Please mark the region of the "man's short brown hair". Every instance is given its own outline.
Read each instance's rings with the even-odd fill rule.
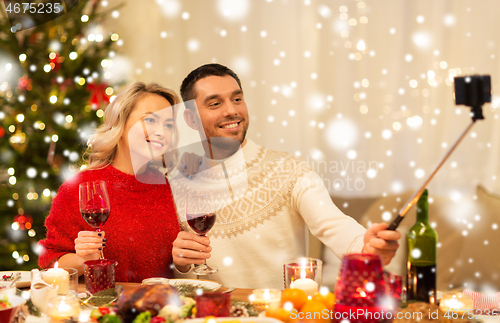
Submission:
[[[196,95],[194,87],[197,81],[206,77],[211,76],[221,76],[219,77],[229,76],[233,77],[237,82],[242,91],[242,88],[240,80],[236,74],[232,70],[225,66],[220,64],[214,63],[203,65],[190,72],[183,81],[180,90],[181,97],[184,102],[195,99]]]

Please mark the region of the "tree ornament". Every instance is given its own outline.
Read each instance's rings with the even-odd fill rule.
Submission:
[[[28,144],[29,139],[27,138],[25,133],[20,130],[22,129],[18,128],[15,134],[11,136],[9,141],[11,146],[19,153],[22,154],[26,151]]]
[[[63,57],[61,57],[59,53],[54,53],[53,57],[48,59],[50,60],[50,65],[53,72],[57,72],[61,67],[61,63],[64,61]]]
[[[27,76],[22,76],[21,78],[20,76],[18,83],[18,87],[22,90],[24,90],[31,91],[32,87],[32,79]]]
[[[94,84],[96,83],[89,83],[87,87],[87,89],[90,93],[90,97],[89,102],[93,109],[96,110],[99,108],[101,104],[109,104],[109,97],[106,93],[105,91],[108,86],[106,83]]]
[[[0,138],[1,138],[5,135],[5,131],[1,126],[0,128]]]
[[[31,216],[23,213],[24,214],[17,214],[14,218],[13,222],[18,224],[20,230],[28,230],[32,228],[33,220]]]

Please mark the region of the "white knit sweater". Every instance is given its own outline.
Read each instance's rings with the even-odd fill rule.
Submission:
[[[267,288],[284,289],[283,264],[289,260],[307,255],[307,228],[339,257],[347,253],[360,252],[362,248],[365,229],[354,220],[341,212],[332,202],[328,192],[318,174],[310,169],[307,163],[284,152],[273,151],[262,147],[247,139],[246,145],[234,155],[225,161],[223,165],[205,158],[202,166],[203,172],[197,174],[195,179],[190,180],[183,178],[171,181],[172,189],[178,212],[181,218],[185,215],[185,196],[187,189],[209,189],[215,195],[216,223],[208,235],[213,249],[208,264],[219,269],[218,273],[199,278],[218,281],[224,286],[231,286],[243,288]],[[176,273],[179,278],[194,277],[192,273],[184,274]],[[322,275],[337,275],[325,271]],[[185,223],[180,224],[187,230]]]

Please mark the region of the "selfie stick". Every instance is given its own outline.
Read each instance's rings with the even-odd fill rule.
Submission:
[[[470,130],[477,120],[485,119],[482,113],[482,105],[486,102],[491,102],[491,94],[490,77],[487,75],[483,76],[455,77],[455,94],[456,104],[464,104],[472,107],[472,121],[458,139],[448,151],[420,188],[413,194],[400,211],[398,215],[389,226],[387,230],[395,230],[411,207],[416,203],[424,192],[425,188],[448,158]]]

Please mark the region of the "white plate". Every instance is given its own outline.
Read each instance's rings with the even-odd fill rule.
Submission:
[[[237,320],[241,322],[246,322],[251,323],[249,322],[266,323],[283,323],[283,322],[274,318],[264,317],[222,317],[218,318],[214,318],[217,323]],[[191,319],[184,322],[193,323],[203,323],[205,322],[205,318],[197,318],[195,319]]]
[[[5,274],[9,276],[13,273],[21,273],[21,279],[16,282],[16,286],[17,288],[21,288],[30,287],[31,283],[31,272],[29,271],[0,271],[0,280],[3,281],[2,278]]]
[[[206,288],[207,289],[214,291],[219,289],[222,285],[220,283],[213,281],[206,280],[188,279],[169,279],[169,284],[173,286],[177,287],[181,285],[192,285]]]

